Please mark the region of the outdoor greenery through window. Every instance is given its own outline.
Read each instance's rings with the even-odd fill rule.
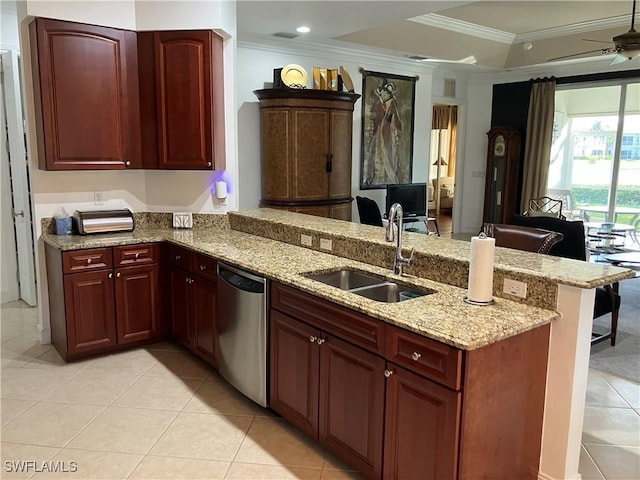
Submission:
[[[630,241],[637,242],[640,226],[640,82],[631,82],[612,85],[560,89],[556,90],[553,139],[548,184],[548,195],[563,199],[563,212],[568,219],[581,219],[589,223],[614,222],[625,226],[630,233]]]

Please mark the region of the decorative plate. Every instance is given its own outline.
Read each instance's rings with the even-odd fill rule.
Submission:
[[[298,65],[294,64],[289,64],[282,69],[281,76],[283,83],[287,86],[291,88],[306,88],[307,81],[308,77],[306,70],[302,67]]]
[[[347,90],[347,91],[351,92],[355,91],[353,82],[350,75],[344,66],[340,66],[339,71],[340,69],[340,75],[342,76],[343,84]]]

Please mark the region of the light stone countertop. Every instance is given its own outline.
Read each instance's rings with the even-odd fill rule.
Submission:
[[[62,250],[108,247],[147,242],[166,241],[186,247],[304,291],[447,344],[466,350],[476,349],[550,322],[559,316],[556,312],[499,298],[494,305],[483,307],[470,305],[462,301],[467,289],[413,276],[396,276],[388,269],[230,229],[216,228],[192,230],[140,227],[135,232],[86,236],[58,236],[51,234],[41,235],[44,241]],[[303,274],[312,272],[336,270],[342,268],[350,268],[367,271],[377,275],[423,288],[434,289],[436,293],[393,304],[377,302],[307,278]]]

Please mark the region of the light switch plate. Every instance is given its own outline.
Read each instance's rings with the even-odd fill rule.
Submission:
[[[503,292],[512,295],[522,298],[526,298],[527,287],[526,283],[507,278],[504,278]]]
[[[192,228],[193,224],[192,213],[190,212],[174,212],[172,220],[174,228]]]
[[[322,249],[330,251],[332,250],[332,240],[328,239],[325,239],[321,238],[320,241],[320,249]]]
[[[301,234],[301,245],[311,247],[312,245],[312,236],[304,234]]]

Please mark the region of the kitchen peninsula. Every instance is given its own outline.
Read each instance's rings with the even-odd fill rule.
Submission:
[[[366,271],[389,279],[400,280],[390,272],[395,248],[385,242],[381,228],[266,209],[241,212],[231,212],[214,226],[198,228],[198,217],[193,231],[172,230],[166,216],[151,213],[132,233],[91,237],[42,235],[47,245],[62,252],[147,243],[178,245],[270,278],[275,292],[291,290],[334,304],[337,312],[352,311],[387,330],[387,344],[396,332],[407,341],[432,341],[453,366],[453,376],[438,380],[464,409],[458,419],[462,427],[453,431],[452,445],[458,446],[455,436],[460,435],[459,461],[452,452],[451,473],[459,465],[458,477],[468,478],[486,450],[477,441],[472,448],[465,444],[468,434],[473,441],[473,419],[480,419],[471,401],[460,404],[460,396],[471,395],[475,386],[487,393],[468,371],[481,364],[486,372],[512,371],[502,382],[533,377],[523,401],[536,408],[536,394],[543,403],[546,354],[549,347],[545,411],[541,454],[533,436],[534,470],[540,457],[540,478],[565,478],[560,469],[577,471],[577,455],[573,466],[575,424],[566,421],[567,415],[581,426],[584,395],[580,398],[581,383],[586,383],[585,350],[587,361],[590,329],[589,302],[593,302],[593,287],[629,277],[631,271],[497,248],[494,291],[496,304],[488,307],[471,306],[463,302],[470,247],[468,243],[417,234],[406,234],[405,245],[416,249],[414,260],[402,280],[417,287],[434,290],[433,294],[395,304],[380,303],[323,284],[306,277],[307,273],[348,268]],[[503,298],[501,284],[505,276],[527,282],[529,295],[525,301]],[[542,415],[541,407],[539,412],[527,411],[511,429],[540,435],[540,423],[524,421]],[[391,362],[402,364],[402,359],[389,358],[389,350],[382,339],[379,347],[368,347],[383,363],[386,358],[389,375],[394,379]],[[312,236],[311,248],[300,247],[300,234]],[[331,253],[321,247],[320,238],[331,243]],[[289,308],[283,304],[274,306],[277,315]],[[385,450],[385,467],[394,461]],[[556,422],[553,415],[565,415],[563,424]],[[523,443],[509,447],[525,449],[532,445]],[[572,365],[571,378],[566,378],[568,361]],[[526,457],[533,452],[508,450]],[[368,476],[379,476],[379,470],[366,471]],[[562,364],[556,362],[555,355],[563,355]],[[330,324],[326,329],[329,335],[335,335]],[[501,422],[484,419],[484,425]],[[500,399],[498,391],[490,401]],[[492,357],[502,363],[491,364]],[[533,345],[541,347],[536,355]],[[497,463],[488,457],[483,461]],[[500,439],[492,444],[497,449]],[[548,330],[551,321],[550,345]],[[514,406],[524,409],[525,403]]]

